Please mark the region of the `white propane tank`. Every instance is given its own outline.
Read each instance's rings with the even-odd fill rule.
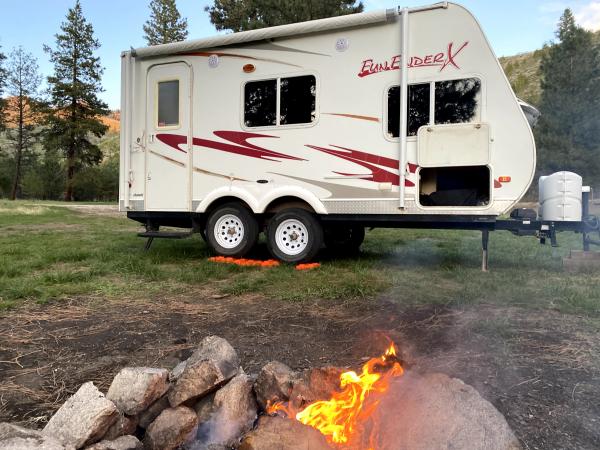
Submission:
[[[572,172],[562,171],[546,176],[539,177],[539,201],[540,209],[539,214],[542,220],[547,221],[582,221],[582,177]]]

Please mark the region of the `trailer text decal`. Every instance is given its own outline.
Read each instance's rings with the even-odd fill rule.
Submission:
[[[459,47],[455,50],[453,42],[449,43],[446,51],[422,56],[411,56],[408,63],[408,68],[427,67],[433,67],[438,66],[440,72],[449,66],[453,66],[458,69],[460,68],[455,59],[470,42],[466,41]],[[383,62],[376,62],[372,59],[367,59],[362,62],[362,66],[358,76],[363,77],[381,72],[395,70],[400,70],[401,55],[397,55]]]

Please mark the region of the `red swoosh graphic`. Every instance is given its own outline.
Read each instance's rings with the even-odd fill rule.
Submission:
[[[385,157],[332,145],[332,147],[343,149],[345,151],[334,150],[316,146],[307,145],[307,147],[338,157],[357,164],[372,171],[372,181],[377,182],[391,182],[394,186],[399,186],[400,180],[399,175],[388,171],[374,165],[377,164],[396,169],[398,168],[398,161]],[[415,186],[412,181],[405,179],[405,186],[410,187]],[[417,166],[413,164],[409,164],[409,171],[414,173]],[[337,172],[333,172],[345,176],[350,176],[355,174]]]
[[[301,161],[305,161],[304,159],[277,152],[257,146],[248,142],[249,139],[262,137],[277,138],[277,136],[233,131],[215,131],[214,135],[230,142],[222,142],[201,138],[193,137],[193,145],[245,156],[277,162],[282,162],[277,159],[285,159]],[[157,134],[157,138],[162,142],[178,151],[187,153],[178,146],[187,143],[187,136],[165,133]]]

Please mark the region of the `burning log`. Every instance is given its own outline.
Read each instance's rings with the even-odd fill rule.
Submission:
[[[353,371],[342,372],[339,376],[339,391],[330,390],[331,399],[315,401],[301,410],[297,410],[297,405],[292,402],[288,405],[276,404],[269,408],[267,412],[273,414],[282,411],[289,417],[295,419],[320,431],[331,444],[349,444],[364,435],[365,428],[381,397],[388,389],[391,379],[403,375],[404,371],[396,354],[396,350],[393,343],[380,358],[374,358],[365,363],[360,374]],[[292,393],[293,398],[296,387]]]

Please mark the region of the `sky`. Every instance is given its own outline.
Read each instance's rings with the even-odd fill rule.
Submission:
[[[556,24],[564,9],[568,7],[573,10],[580,25],[593,30],[600,30],[600,0],[501,0],[456,0],[473,12],[480,22],[498,56],[506,56],[533,50],[554,39]],[[118,109],[120,98],[120,51],[144,46],[142,26],[149,16],[148,0],[81,0],[84,14],[93,25],[95,34],[102,44],[98,54],[105,69],[103,80],[105,91],[101,95],[111,109]],[[52,67],[43,51],[43,44],[54,45],[54,37],[66,15],[68,8],[73,6],[75,0],[0,0],[0,45],[4,53],[9,53],[12,48],[21,45],[37,59],[41,73],[45,76],[52,72]],[[182,15],[188,18],[189,38],[200,38],[217,34],[203,7],[212,2],[196,0],[177,0],[178,7]],[[432,3],[436,1],[392,0],[362,0],[367,11],[403,6],[415,6]]]

